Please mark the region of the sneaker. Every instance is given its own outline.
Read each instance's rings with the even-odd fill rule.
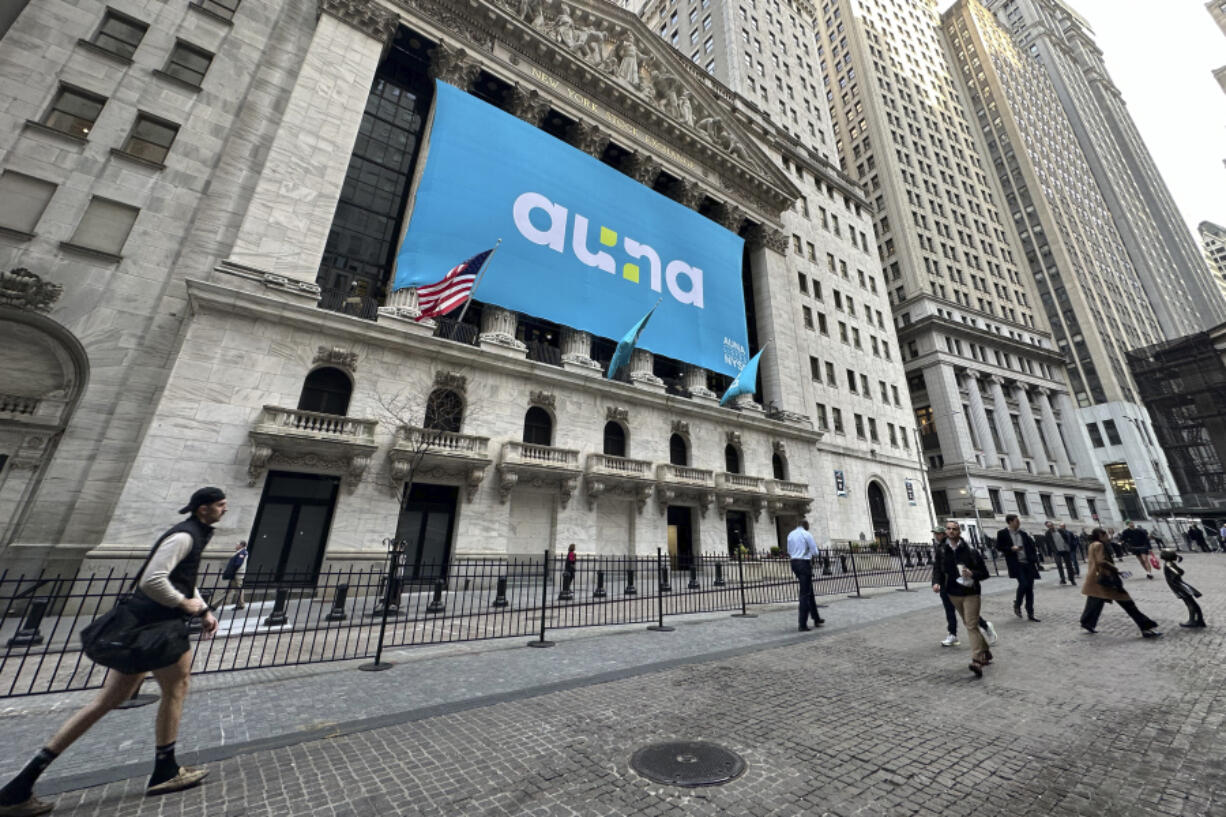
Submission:
[[[146,795],[151,796],[180,791],[194,786],[200,783],[209,773],[207,769],[187,767],[180,767],[179,772],[175,777],[155,785],[151,785],[147,788]]]
[[[0,806],[0,817],[36,817],[50,812],[53,808],[53,803],[40,800],[32,796],[18,804],[7,806]]]
[[[988,645],[995,645],[998,641],[998,635],[996,630],[990,621],[985,621],[983,626],[980,629],[984,632]]]
[[[961,643],[955,635],[951,634],[946,636],[940,644],[944,647],[948,647],[957,646]]]
[[[1142,637],[1150,639],[1155,638],[1159,638],[1163,636],[1163,633],[1154,629],[1146,630],[1141,633]]]

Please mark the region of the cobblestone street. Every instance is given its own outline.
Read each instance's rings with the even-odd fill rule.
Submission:
[[[1109,605],[1096,635],[1081,633],[1076,622],[1085,597],[1047,573],[1037,587],[1036,624],[1012,617],[1010,579],[991,579],[983,607],[1000,632],[995,662],[978,682],[968,672],[968,638],[958,648],[942,649],[943,619],[936,597],[927,590],[832,602],[824,612],[832,626],[806,634],[794,633],[794,609],[775,608],[750,623],[710,617],[672,633],[605,634],[539,651],[516,645],[475,655],[443,656],[378,674],[377,683],[401,687],[406,696],[379,720],[331,726],[331,738],[315,732],[264,750],[255,742],[210,764],[213,774],[197,790],[155,799],[143,798],[144,774],[58,795],[56,815],[587,815],[1226,815],[1226,763],[1218,735],[1226,710],[1222,620],[1226,620],[1226,555],[1187,557],[1188,580],[1203,590],[1208,630],[1181,631],[1184,608],[1161,581],[1135,576],[1127,583],[1141,609],[1159,622],[1167,637],[1145,642],[1121,610]],[[654,783],[629,769],[629,757],[641,746],[666,739],[710,740],[742,755],[749,767],[743,776],[723,786],[688,790]],[[567,651],[636,650],[640,642],[657,655],[611,678],[599,662],[560,687],[547,687],[550,662],[567,664]],[[236,672],[250,683],[189,698],[188,712],[207,720],[209,701],[275,695],[292,707],[296,681]],[[757,645],[681,656],[670,645],[742,624],[757,634]],[[423,705],[411,692],[437,664],[441,680],[473,692],[455,697],[450,712],[404,714]],[[30,713],[10,708],[0,725],[32,751],[26,737],[63,715],[63,707],[30,699]],[[312,677],[340,698],[371,698],[371,674],[329,671]],[[145,759],[150,708],[126,732],[123,762]],[[484,687],[480,674],[511,679],[499,698],[471,704]],[[515,679],[515,661],[536,661],[541,677]],[[51,768],[44,791],[57,789],[56,780],[80,746]],[[19,760],[5,748],[5,770]]]

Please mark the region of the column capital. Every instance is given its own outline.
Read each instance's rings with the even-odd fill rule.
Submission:
[[[788,236],[781,230],[757,223],[750,225],[746,237],[747,242],[754,247],[762,247],[787,256],[789,243]]]
[[[688,180],[683,180],[678,186],[678,201],[690,209],[698,211],[706,197],[706,192],[698,183]]]
[[[1003,387],[1006,381],[1002,376],[998,375],[988,375],[987,380],[993,385]]]
[[[739,231],[740,226],[745,221],[746,215],[745,211],[735,204],[725,202],[718,205],[714,215],[716,221],[730,231],[735,233]]]
[[[516,85],[511,95],[509,110],[513,115],[537,127],[543,122],[551,107],[550,100],[535,89],[520,85]]]
[[[465,50],[442,42],[429,52],[431,60],[428,71],[431,77],[451,84],[466,92],[470,90],[481,69],[480,64]]]
[[[391,41],[399,24],[399,16],[394,12],[371,0],[319,0],[318,14],[327,14],[368,35],[386,47]]]
[[[1050,400],[1050,398],[1054,391],[1049,387],[1039,386],[1034,388],[1034,390],[1037,394]]]
[[[645,153],[637,152],[628,157],[626,168],[629,175],[641,184],[650,187],[654,184],[662,169],[662,165],[652,157]]]
[[[602,156],[611,139],[610,135],[596,124],[585,122],[578,122],[571,131],[569,140],[573,146],[598,159]]]

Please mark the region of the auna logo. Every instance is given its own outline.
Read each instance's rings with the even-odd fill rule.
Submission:
[[[621,240],[625,253],[639,262],[646,261],[650,274],[650,288],[659,293],[665,284],[670,294],[679,302],[703,309],[703,271],[679,259],[670,261],[662,268],[660,256],[654,248],[626,236]],[[559,253],[564,253],[569,215],[567,208],[534,191],[520,194],[513,204],[513,219],[520,233],[531,242],[548,247]],[[580,262],[614,275],[617,271],[614,257],[604,250],[590,251],[588,244],[589,219],[575,212],[573,216],[572,250]],[[631,261],[622,264],[621,274],[624,279],[637,284],[640,279],[640,265]],[[606,247],[616,247],[619,235],[616,231],[600,226],[599,243]],[[541,211],[548,220],[547,228],[538,228],[532,221],[533,211]],[[689,283],[683,289],[682,280]]]

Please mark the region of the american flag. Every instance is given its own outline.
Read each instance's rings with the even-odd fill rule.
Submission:
[[[472,291],[478,273],[493,249],[477,254],[453,268],[438,282],[427,284],[417,288],[420,313],[417,320],[444,315],[463,304]]]

